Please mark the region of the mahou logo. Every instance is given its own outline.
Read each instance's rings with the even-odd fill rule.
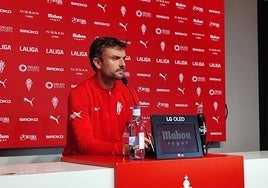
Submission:
[[[82,41],[86,40],[87,36],[86,38],[86,35],[74,33],[72,33],[72,35],[73,39],[78,41]]]
[[[63,17],[60,15],[49,13],[47,14],[49,15],[47,15],[49,19],[50,20],[56,22],[62,21]]]
[[[0,134],[0,143],[3,142],[5,142],[9,140],[10,136],[7,134]]]

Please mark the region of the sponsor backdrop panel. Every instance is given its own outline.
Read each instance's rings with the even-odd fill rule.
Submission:
[[[127,55],[127,69],[126,76],[129,80],[129,84],[135,88],[141,99],[142,113],[149,130],[150,114],[181,114],[196,114],[196,103],[203,103],[207,122],[208,138],[209,142],[225,141],[226,137],[225,110],[224,23],[223,0],[214,1],[210,0],[175,1],[171,0],[134,0],[130,1],[124,0],[117,1],[99,0],[26,0],[15,2],[7,0],[0,0],[0,148],[56,147],[65,145],[66,135],[67,109],[67,97],[71,89],[93,74],[87,57],[89,45],[93,39],[99,36],[114,36],[128,41]]]

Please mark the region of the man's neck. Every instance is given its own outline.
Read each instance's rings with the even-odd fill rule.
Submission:
[[[115,85],[115,80],[114,80],[110,78],[100,76],[102,75],[97,74],[97,78],[99,83],[103,89],[113,89]]]

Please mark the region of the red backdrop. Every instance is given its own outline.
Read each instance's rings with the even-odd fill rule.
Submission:
[[[129,41],[127,52],[127,75],[130,85],[136,88],[141,100],[142,113],[149,127],[149,114],[166,114],[171,113],[196,114],[196,103],[203,103],[207,121],[208,141],[226,141],[225,110],[224,25],[224,1],[203,0],[179,1],[167,0],[124,0],[117,1],[99,0],[26,0],[20,1],[0,0],[0,148],[48,147],[55,146],[64,146],[65,140],[67,115],[66,102],[70,90],[93,73],[91,69],[87,58],[89,45],[95,37],[106,35],[118,37]]]

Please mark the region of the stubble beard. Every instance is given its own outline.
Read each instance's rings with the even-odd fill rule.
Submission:
[[[117,70],[114,75],[114,79],[117,80],[121,80],[124,76],[124,70],[119,69],[121,70]]]

